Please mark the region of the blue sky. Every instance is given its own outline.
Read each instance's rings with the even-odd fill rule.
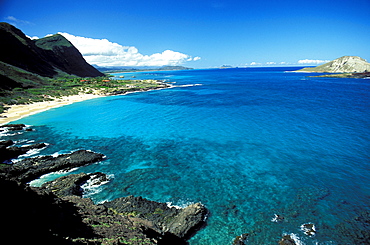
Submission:
[[[60,1],[44,0],[0,0],[0,20],[13,24],[29,36],[43,37],[48,34],[63,33],[80,49],[88,62],[103,65],[161,65],[165,64],[174,65],[180,64],[196,68],[217,67],[223,65],[242,66],[265,65],[314,65],[346,55],[357,55],[370,61],[370,0],[312,0],[308,1],[292,0],[241,1],[235,0],[196,0],[180,1],[158,0],[154,1],[142,0],[107,0],[103,1],[69,0]]]

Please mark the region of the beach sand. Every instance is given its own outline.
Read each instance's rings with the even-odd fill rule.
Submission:
[[[104,95],[90,94],[81,94],[79,95],[67,96],[60,98],[56,98],[52,101],[38,102],[30,104],[20,105],[11,105],[9,109],[0,115],[0,126],[8,123],[22,118],[31,115],[44,111],[55,108],[74,103],[95,98],[101,97]]]

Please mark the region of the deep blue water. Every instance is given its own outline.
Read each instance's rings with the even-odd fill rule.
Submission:
[[[51,110],[19,120],[18,122],[32,125],[37,130],[12,137],[20,142],[27,140],[51,143],[41,154],[49,154],[80,149],[88,149],[105,154],[108,159],[100,163],[78,169],[74,172],[89,172],[100,171],[110,175],[112,179],[109,183],[100,187],[99,192],[93,192],[87,196],[98,202],[128,195],[142,196],[151,200],[181,205],[197,202],[203,203],[210,211],[208,225],[190,240],[190,244],[231,244],[234,237],[243,233],[249,233],[249,244],[276,244],[284,234],[294,234],[304,244],[369,244],[365,239],[370,230],[370,81],[365,79],[311,78],[306,74],[285,72],[294,68],[247,68],[158,72],[144,72],[124,75],[128,77],[135,75],[137,79],[164,79],[177,85],[202,84],[198,86],[182,86],[169,89],[94,99]],[[315,236],[309,237],[299,228],[303,223],[313,223],[317,231]],[[275,214],[283,216],[283,222],[271,222]]]

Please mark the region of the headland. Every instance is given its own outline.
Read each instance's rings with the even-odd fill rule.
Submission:
[[[0,141],[0,184],[3,188],[2,197],[8,197],[0,205],[8,214],[5,220],[7,224],[3,231],[17,243],[36,242],[40,244],[168,244],[187,244],[187,240],[199,229],[204,226],[209,211],[200,203],[192,204],[184,208],[171,207],[165,203],[155,202],[139,197],[130,196],[119,198],[100,204],[95,204],[90,198],[83,198],[85,184],[98,186],[110,181],[109,177],[102,172],[71,174],[46,183],[39,187],[32,187],[27,183],[43,175],[57,171],[67,171],[71,169],[97,163],[105,160],[105,155],[87,150],[79,150],[66,154],[41,156],[22,159],[13,164],[12,160],[32,149],[42,149],[48,147],[44,142],[26,146],[15,146],[12,140]],[[32,129],[22,124],[0,126],[0,130],[21,131],[32,131]],[[21,229],[22,236],[18,237]]]

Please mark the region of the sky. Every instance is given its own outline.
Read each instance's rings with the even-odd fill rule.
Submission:
[[[180,65],[196,68],[208,68],[228,65],[241,67],[246,66],[307,66],[318,65],[345,55],[355,55],[370,61],[370,0],[226,0],[189,0],[185,1],[169,0],[99,0],[65,0],[61,1],[47,0],[0,0],[0,20],[14,25],[31,38],[41,38],[47,35],[59,33],[63,35],[77,47],[89,63],[101,66],[147,66]]]

